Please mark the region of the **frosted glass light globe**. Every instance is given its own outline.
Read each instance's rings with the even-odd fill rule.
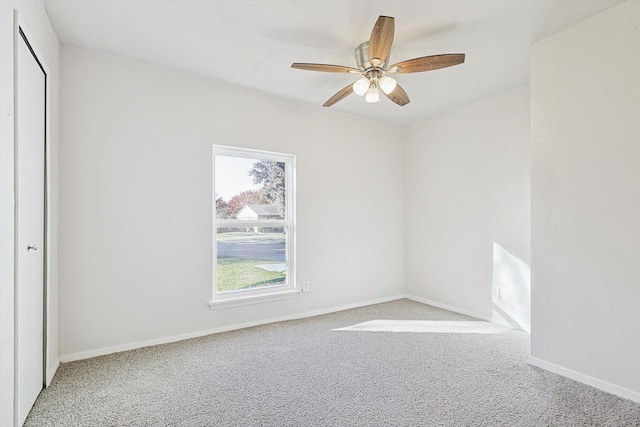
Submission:
[[[380,100],[380,95],[378,89],[375,85],[371,85],[371,86],[367,91],[365,97],[365,101],[368,103],[378,103]]]
[[[366,93],[369,88],[370,84],[369,79],[365,77],[362,77],[362,78],[356,81],[353,85],[353,90],[358,96],[362,96]]]
[[[385,94],[389,94],[394,91],[397,85],[397,83],[394,79],[387,76],[383,76],[379,81],[379,85],[381,89]]]

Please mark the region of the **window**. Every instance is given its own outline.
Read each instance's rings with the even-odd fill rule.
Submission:
[[[295,156],[286,154],[213,145],[213,186],[214,192],[213,215],[213,297],[210,305],[213,309],[294,297],[298,295],[295,282]]]

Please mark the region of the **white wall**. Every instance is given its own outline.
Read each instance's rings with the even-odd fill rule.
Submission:
[[[50,310],[47,319],[49,331],[47,367],[48,374],[52,375],[58,363],[59,352],[58,269],[57,247],[58,231],[58,109],[59,95],[59,43],[40,0],[34,1],[0,1],[0,426],[14,425],[14,270],[15,266],[14,245],[14,87],[14,10],[18,11],[20,23],[31,37],[30,41],[49,71],[48,87],[49,105],[48,177],[49,181],[49,235],[48,302]]]
[[[531,84],[533,156],[532,183],[532,319],[531,354],[533,363],[640,401],[640,51],[640,1],[628,1],[543,40],[533,45]]]
[[[527,330],[529,319],[528,274],[530,235],[530,206],[529,202],[530,152],[529,85],[525,85],[407,127],[405,152],[406,274],[407,292],[433,303],[483,318],[506,322]],[[492,287],[501,287],[501,300],[492,301]]]
[[[60,178],[60,275],[64,324],[63,353],[71,358],[106,348],[340,306],[398,295],[404,293],[403,252],[403,146],[400,128],[218,82],[212,80],[74,48],[62,48]],[[212,290],[211,203],[211,144],[241,146],[296,154],[298,195],[297,280],[310,280],[311,291],[291,300],[213,311],[208,308]]]

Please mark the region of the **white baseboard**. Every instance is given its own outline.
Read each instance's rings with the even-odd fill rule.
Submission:
[[[321,309],[290,315],[232,325],[201,331],[122,345],[64,355],[60,359],[53,368],[47,372],[47,385],[50,384],[60,364],[130,350],[151,346],[175,342],[198,337],[240,329],[290,320],[294,320],[327,314],[406,298],[411,300],[482,320],[491,321],[490,317],[477,314],[468,310],[409,294],[401,294],[344,305],[336,307]],[[594,387],[617,396],[640,403],[640,393],[572,370],[531,356],[526,360],[531,365]]]
[[[321,309],[290,315],[232,325],[206,330],[155,339],[81,352],[64,355],[60,358],[60,362],[65,363],[120,352],[146,347],[170,343],[203,336],[224,332],[290,320],[294,320],[322,315],[345,310],[392,301],[409,297],[401,293],[401,295],[390,296],[331,308]]]
[[[419,297],[412,295],[406,295],[405,297],[411,300],[443,309],[460,314],[491,322],[492,321],[491,317],[481,315],[470,311],[465,309],[431,300],[425,298]]]
[[[530,356],[527,360],[529,364],[548,371],[571,379],[599,389],[606,392],[635,402],[640,403],[640,392],[635,391],[621,387],[616,385],[590,376],[534,357]]]
[[[58,369],[60,364],[60,360],[57,360],[54,366],[52,367],[48,366],[47,369],[46,381],[45,386],[48,387],[51,383]]]

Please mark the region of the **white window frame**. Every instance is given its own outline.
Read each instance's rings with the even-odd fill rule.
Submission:
[[[295,193],[296,159],[296,155],[228,146],[213,145],[212,162],[212,225],[212,246],[213,250],[212,267],[212,280],[213,288],[212,299],[209,303],[211,309],[218,309],[279,300],[297,297],[301,291],[296,287],[295,272],[295,244],[296,240]],[[253,289],[219,292],[216,283],[217,271],[217,244],[216,239],[217,229],[227,227],[286,227],[286,284],[282,285]],[[216,158],[219,155],[281,162],[285,163],[285,219],[251,220],[227,219],[216,219],[216,205],[215,182]]]

